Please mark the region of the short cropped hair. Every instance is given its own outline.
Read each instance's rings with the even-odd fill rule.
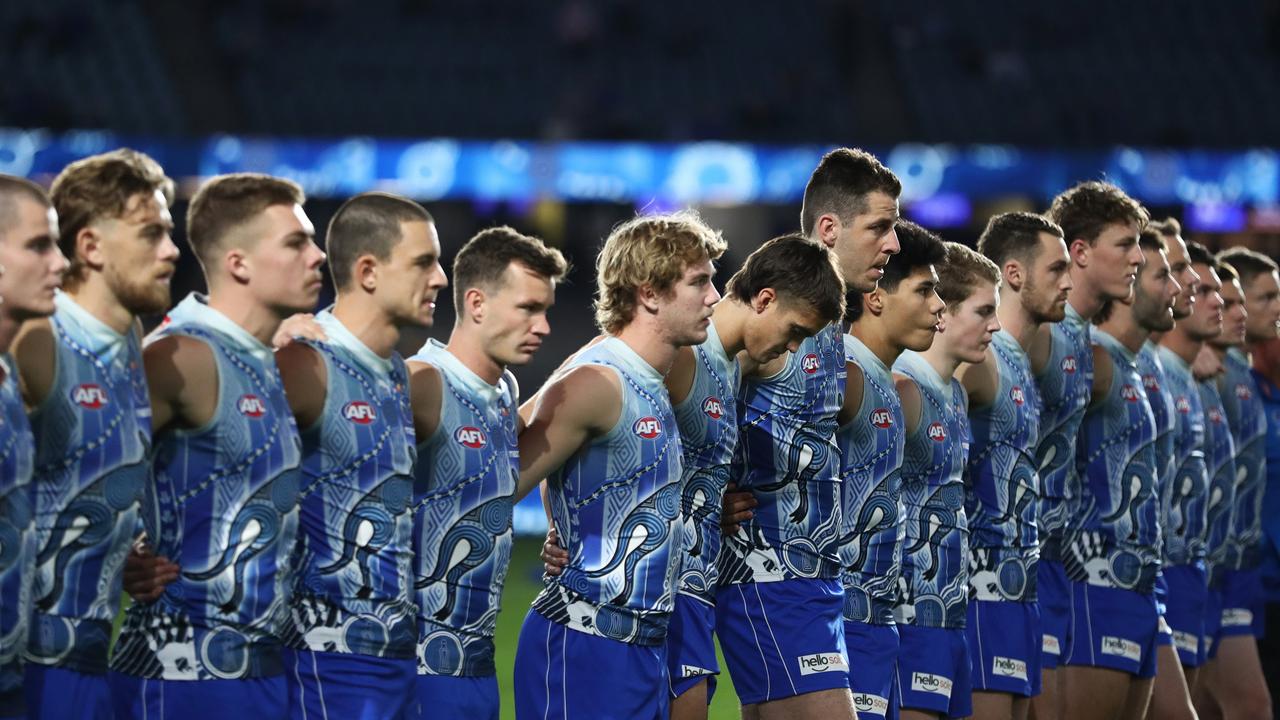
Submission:
[[[990,218],[977,243],[977,251],[998,266],[1002,266],[1011,258],[1029,265],[1036,260],[1040,246],[1040,234],[1047,234],[1061,238],[1065,235],[1061,227],[1041,214],[1020,211],[999,214]]]
[[[471,238],[458,252],[453,262],[454,302],[456,313],[461,316],[464,305],[463,299],[467,290],[473,288],[501,288],[504,274],[508,266],[515,263],[553,282],[561,281],[568,270],[568,264],[560,250],[548,246],[539,238],[521,234],[507,225],[484,229]]]
[[[953,242],[944,243],[946,253],[944,262],[936,267],[939,277],[938,294],[947,306],[948,310],[952,311],[971,296],[981,283],[989,284],[996,288],[1000,286],[1002,279],[1001,269],[991,259],[961,244]]]
[[[84,264],[76,255],[76,236],[86,227],[99,220],[120,218],[125,212],[131,198],[138,195],[150,196],[159,190],[171,206],[174,198],[174,184],[157,162],[146,154],[129,148],[121,148],[113,151],[87,157],[69,164],[53,181],[49,195],[59,218],[59,247],[70,263],[64,281],[64,287],[72,287],[83,280]]]
[[[901,192],[901,184],[896,175],[871,154],[859,149],[839,148],[826,153],[809,179],[803,198],[801,217],[802,234],[811,235],[820,215],[831,213],[845,221],[867,210],[867,195],[879,191],[897,199]]]
[[[215,253],[226,236],[273,205],[302,205],[305,201],[305,196],[300,186],[293,181],[257,173],[237,173],[214,177],[201,186],[190,202],[187,213],[187,230],[188,240],[198,260],[207,271],[211,263],[216,261]]]
[[[1220,264],[1208,249],[1201,243],[1194,241],[1187,241],[1188,260],[1193,264],[1203,264],[1216,271],[1218,271]]]
[[[1242,286],[1250,284],[1257,276],[1276,272],[1278,268],[1277,263],[1270,257],[1244,247],[1236,246],[1220,252],[1215,257],[1220,262],[1230,265],[1238,274]]]
[[[946,247],[939,236],[913,222],[902,220],[897,223],[896,230],[900,248],[899,253],[893,256],[884,269],[884,273],[878,283],[878,288],[889,293],[896,292],[901,282],[919,270],[932,266],[936,268],[946,259]],[[845,318],[851,322],[860,319],[863,309],[863,293],[858,293],[848,299]]]
[[[826,247],[799,234],[788,234],[769,240],[750,254],[741,268],[729,280],[726,286],[726,294],[747,305],[762,289],[773,288],[781,302],[806,304],[829,323],[839,322],[845,312],[845,286],[837,267],[834,253]]]
[[[1098,181],[1088,181],[1076,185],[1055,197],[1046,216],[1061,227],[1068,245],[1076,239],[1083,239],[1091,245],[1095,244],[1102,231],[1112,223],[1131,223],[1136,225],[1139,231],[1145,228],[1150,219],[1148,211],[1116,185]]]
[[[43,188],[31,181],[23,178],[0,173],[0,238],[8,233],[17,223],[17,202],[18,198],[24,198],[46,209],[51,207],[51,202]]]
[[[1152,220],[1148,226],[1165,237],[1179,237],[1182,233],[1182,228],[1180,223],[1175,217],[1167,217],[1162,220]]]
[[[669,293],[691,264],[719,258],[727,247],[719,232],[707,226],[695,212],[687,210],[674,213],[640,216],[619,225],[609,235],[596,259],[597,279],[596,299],[594,303],[596,322],[603,331],[615,334],[634,319],[636,312],[636,290],[647,284],[660,293]]]
[[[388,261],[394,247],[402,238],[402,223],[417,222],[432,223],[433,219],[426,209],[417,203],[404,197],[382,192],[369,192],[354,196],[343,203],[331,219],[326,234],[326,253],[335,288],[340,291],[348,288],[353,278],[352,268],[356,260],[363,255],[371,255],[380,261]]]

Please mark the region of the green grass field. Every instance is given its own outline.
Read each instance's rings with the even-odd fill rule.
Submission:
[[[508,575],[496,632],[496,662],[502,704],[501,717],[505,720],[514,719],[513,698],[513,669],[515,650],[521,625],[534,598],[540,589],[541,563],[538,556],[541,538],[517,538],[513,550],[511,568]],[[722,671],[709,713],[709,720],[731,720],[739,717],[738,701],[721,656],[720,663]],[[117,618],[116,627],[117,633],[123,616],[123,607],[121,616]]]

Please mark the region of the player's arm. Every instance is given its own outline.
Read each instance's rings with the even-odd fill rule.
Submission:
[[[1091,392],[1090,407],[1095,407],[1103,403],[1111,389],[1114,375],[1114,365],[1110,355],[1102,346],[1095,345],[1092,347],[1094,368],[1093,382]]]
[[[610,336],[602,333],[594,337],[578,350],[566,357],[539,390],[532,395],[519,406],[520,430],[528,425],[532,417],[538,401],[546,387],[551,384],[568,365],[573,360],[584,350],[597,344]]]
[[[18,375],[19,387],[26,407],[30,410],[40,405],[51,391],[56,375],[57,351],[51,321],[46,317],[26,322],[20,328],[11,345],[11,352],[14,359]]]
[[[987,407],[994,403],[999,384],[998,367],[992,348],[988,345],[984,362],[973,364],[964,363],[957,371],[957,375],[968,396],[969,408],[974,409]]]
[[[286,396],[299,428],[305,430],[312,427],[321,420],[327,396],[327,369],[319,351],[306,343],[290,342],[275,352],[275,358],[283,383]]]
[[[317,341],[324,341],[328,339],[323,327],[315,320],[315,316],[310,313],[299,313],[286,318],[280,325],[272,340],[272,347],[279,349],[289,345],[296,339],[300,338]]]
[[[152,431],[154,436],[171,426],[190,428],[202,427],[213,419],[219,400],[217,391],[209,392],[210,388],[218,388],[218,372],[212,349],[205,343],[192,337],[180,335],[167,335],[152,342],[143,350],[143,361],[148,383],[152,409]]]
[[[443,379],[438,369],[430,364],[409,360],[406,364],[409,372],[410,400],[414,418],[416,442],[420,444],[426,442],[439,428],[442,407],[443,391]]]
[[[861,367],[851,362],[846,362],[846,368],[847,376],[843,403],[837,415],[838,426],[842,427],[849,423],[855,416],[861,407],[863,399],[864,383],[864,376]]]
[[[914,380],[907,376],[899,374],[894,374],[895,387],[900,399],[904,420],[903,435],[909,435],[918,429],[922,413],[922,397],[918,386]]]
[[[593,437],[606,433],[618,422],[622,408],[621,385],[615,373],[604,367],[587,365],[575,368],[555,378],[541,390],[528,424],[518,440],[521,467],[516,499],[520,499],[558,468],[575,452]]]

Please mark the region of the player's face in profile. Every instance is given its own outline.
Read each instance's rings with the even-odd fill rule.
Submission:
[[[398,322],[408,325],[429,326],[433,324],[433,315],[438,293],[449,284],[440,262],[441,250],[437,232],[432,222],[401,222],[401,240],[393,246],[384,272],[380,273],[378,286],[388,305],[388,314]]]
[[[18,321],[51,315],[55,310],[54,295],[69,264],[57,246],[58,229],[56,212],[51,208],[44,208],[34,201],[20,197],[15,200],[16,222],[7,232],[0,233],[0,296],[0,311]]]
[[[773,300],[747,324],[744,333],[745,351],[754,363],[764,364],[777,358],[785,352],[795,352],[803,340],[819,332],[826,324],[813,307],[803,302],[780,299],[775,295]],[[756,303],[761,299],[758,294]]]
[[[1245,298],[1245,305],[1248,315],[1246,340],[1250,343],[1262,342],[1280,336],[1280,279],[1276,271],[1256,275],[1250,282]]]
[[[1172,306],[1181,289],[1171,272],[1166,253],[1160,250],[1144,250],[1144,265],[1135,283],[1133,296],[1132,311],[1135,323],[1142,329],[1152,332],[1164,332],[1173,328],[1174,324]]]
[[[668,339],[675,345],[695,345],[705,342],[713,306],[721,298],[712,281],[714,268],[710,259],[688,265],[682,276],[665,296],[660,297],[658,315],[665,329]]]
[[[1040,233],[1036,254],[1029,262],[1028,274],[1020,295],[1022,304],[1033,320],[1040,323],[1057,322],[1064,318],[1068,294],[1072,287],[1070,272],[1070,261],[1065,242],[1057,236],[1047,233]]]
[[[883,274],[883,269],[890,260],[890,256],[899,252],[900,248],[895,229],[899,214],[898,200],[885,193],[876,191],[869,194],[866,199],[867,210],[848,219],[847,225],[842,220],[834,247],[842,275],[849,288],[860,292],[870,292]]]
[[[1199,279],[1195,289],[1196,298],[1190,315],[1178,324],[1189,337],[1198,341],[1206,341],[1217,337],[1222,332],[1224,300],[1221,294],[1222,285],[1216,272],[1204,264],[1196,264],[1192,266]]]
[[[1180,290],[1173,304],[1173,316],[1175,320],[1182,320],[1190,315],[1196,298],[1196,288],[1200,281],[1199,277],[1190,261],[1185,242],[1180,236],[1165,236],[1168,260],[1173,277],[1179,284]]]
[[[1090,249],[1090,263],[1088,269],[1105,300],[1123,300],[1130,297],[1134,280],[1143,261],[1142,251],[1138,244],[1138,227],[1133,223],[1111,223],[1101,231]]]
[[[246,252],[246,262],[251,269],[254,292],[261,301],[283,314],[312,311],[316,306],[322,282],[320,268],[326,256],[314,242],[314,227],[299,204],[268,206],[246,229],[259,240]]]
[[[956,358],[963,362],[976,363],[984,361],[986,352],[994,334],[1001,327],[998,318],[999,295],[994,285],[981,281],[971,294],[952,309],[944,313],[941,332]]]
[[[1245,341],[1247,318],[1247,311],[1245,307],[1243,293],[1237,280],[1222,283],[1221,296],[1223,300],[1223,328],[1222,333],[1217,339],[1219,344],[1227,346],[1238,346]]]
[[[502,283],[486,295],[482,323],[485,335],[485,346],[491,358],[500,365],[525,365],[541,346],[544,337],[551,333],[547,314],[554,303],[555,282],[519,263],[513,261],[504,271]]]
[[[180,252],[171,237],[173,222],[168,203],[161,191],[157,190],[149,194],[140,193],[130,197],[121,216],[99,222],[96,228],[101,238],[100,249],[104,278],[120,303],[133,314],[152,314],[162,312],[170,306],[170,284]]]
[[[924,269],[918,269],[900,282],[895,292],[883,293],[884,303],[884,319],[886,326],[894,335],[899,345],[912,351],[925,351],[931,346],[938,328],[945,305],[937,293],[938,275],[931,264]]]

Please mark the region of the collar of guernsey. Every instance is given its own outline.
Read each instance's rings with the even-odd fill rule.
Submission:
[[[68,317],[81,329],[92,344],[93,353],[112,361],[126,346],[128,336],[117,332],[98,319],[61,290],[56,290],[54,299],[56,311]]]
[[[864,373],[873,374],[878,381],[888,380],[889,387],[892,388],[892,377],[889,369],[859,338],[847,332],[844,336],[844,346],[847,354],[852,355],[862,369]]]
[[[710,352],[718,359],[726,363],[735,363],[735,358],[729,358],[717,330],[714,319],[712,319],[707,328],[708,335],[702,346]]]
[[[257,360],[268,365],[274,365],[273,349],[261,342],[249,332],[222,313],[208,305],[208,296],[193,292],[186,297],[166,315],[164,325],[198,324],[222,334],[237,348],[250,354]]]
[[[391,356],[385,358],[380,356],[372,350],[357,337],[339,320],[333,315],[331,311],[326,309],[317,314],[315,318],[327,336],[329,343],[343,348],[351,352],[370,374],[376,377],[384,377],[392,371],[393,365]]]
[[[480,377],[448,350],[444,344],[434,339],[429,339],[416,354],[408,359],[430,364],[446,372],[452,381],[460,383],[465,390],[473,394],[487,404],[499,402],[503,395],[503,379],[496,385],[490,384]]]
[[[644,382],[652,390],[660,388],[665,395],[664,378],[662,374],[624,342],[616,337],[610,336],[601,342],[600,346],[608,350],[618,362]]]

